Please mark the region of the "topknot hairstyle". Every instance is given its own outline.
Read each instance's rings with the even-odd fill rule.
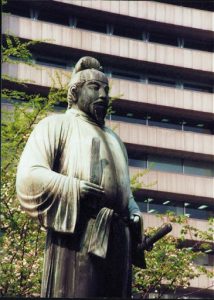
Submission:
[[[84,57],[82,57],[77,63],[74,69],[73,74],[73,75],[81,71],[88,69],[95,69],[99,71],[102,71],[102,68],[98,60],[92,57],[86,56]]]

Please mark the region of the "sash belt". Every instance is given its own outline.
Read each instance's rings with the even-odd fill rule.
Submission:
[[[92,254],[104,259],[106,257],[108,245],[109,235],[111,222],[113,218],[123,220],[128,226],[128,219],[127,217],[123,217],[113,211],[113,210],[106,207],[103,207],[99,212],[96,217],[95,222],[93,227],[89,244],[88,253]]]

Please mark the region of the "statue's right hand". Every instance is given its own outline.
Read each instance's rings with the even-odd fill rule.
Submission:
[[[84,206],[94,210],[99,210],[99,208],[103,206],[104,200],[105,191],[104,190],[101,186],[95,184],[87,181],[81,180],[80,183],[80,199],[84,201],[82,201],[84,205]]]
[[[104,195],[105,193],[102,187],[93,183],[87,181],[81,180],[80,183],[80,197],[81,199],[88,198],[88,196],[89,196],[96,199],[101,199]]]

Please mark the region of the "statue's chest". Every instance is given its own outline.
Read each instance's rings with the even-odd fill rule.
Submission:
[[[78,130],[73,131],[72,135],[69,142],[64,150],[63,156],[65,157],[63,169],[69,175],[77,177],[81,179],[93,182],[102,186],[105,191],[107,200],[111,202],[117,197],[117,202],[126,201],[129,191],[129,181],[126,161],[120,145],[117,139],[112,135],[96,126],[84,126],[84,123],[83,126],[79,126]]]

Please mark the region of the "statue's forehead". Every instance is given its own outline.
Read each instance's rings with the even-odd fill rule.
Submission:
[[[96,83],[104,85],[108,85],[108,81],[107,80],[105,81],[100,80],[95,78],[96,79],[87,80],[83,82],[90,84],[91,82],[91,84]]]
[[[97,70],[91,69],[89,70],[85,70],[80,73],[82,73],[81,75],[81,79],[85,81],[85,82],[92,81],[98,81],[103,83],[108,84],[108,79],[106,75],[102,72],[101,72]]]
[[[110,83],[108,83],[108,79],[107,77],[104,73],[94,69],[87,69],[82,71],[81,71],[74,75],[73,75],[69,84],[71,86],[78,83],[92,81],[96,81],[101,82],[107,85]]]

